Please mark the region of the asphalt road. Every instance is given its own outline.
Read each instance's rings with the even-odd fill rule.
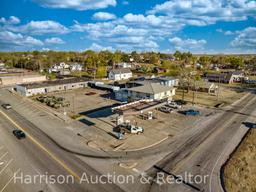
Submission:
[[[0,116],[0,130],[1,134],[0,141],[0,182],[0,192],[7,191],[13,192],[18,191],[33,192],[42,190],[45,191],[97,191],[122,191],[119,187],[113,184],[93,184],[90,182],[85,181],[80,184],[80,180],[85,172],[87,176],[95,178],[100,176],[101,174],[82,161],[74,155],[62,150],[39,129],[34,125],[18,114],[18,113],[11,109],[12,110],[5,110]],[[63,175],[63,177],[67,182],[59,184],[58,183],[50,184],[46,181],[42,183],[39,179],[37,183],[27,184],[21,183],[20,179],[15,179],[20,182],[14,182],[14,172],[18,176],[22,173],[25,175],[46,175],[50,176],[53,175],[56,181],[58,175]],[[12,130],[17,129],[17,128],[22,129],[27,133],[27,139],[19,140],[12,135]],[[74,178],[74,181],[70,178]]]
[[[180,183],[169,181],[169,184],[165,179],[162,183],[152,182],[145,191],[174,191],[172,192],[200,191],[215,192],[222,191],[220,180],[220,169],[222,164],[231,152],[241,139],[241,135],[246,134],[247,129],[241,124],[249,118],[256,120],[256,116],[251,113],[256,109],[256,98],[255,94],[251,94],[235,105],[234,107],[229,110],[225,111],[225,113],[217,119],[208,125],[192,135],[183,141],[177,141],[174,145],[170,145],[170,149],[171,153],[168,155],[149,170],[148,169],[147,174],[155,178],[158,173],[165,173],[165,176],[169,175],[170,176],[181,178],[178,182],[182,179]],[[193,179],[188,183],[188,174],[191,174]],[[196,176],[200,175],[202,179],[205,178],[203,182],[200,182],[200,177]]]
[[[174,176],[181,175],[188,173],[195,175],[206,176],[206,182],[198,184],[184,181],[180,184],[164,184],[160,185],[153,182],[149,185],[143,185],[138,182],[133,187],[134,191],[175,191],[179,192],[188,191],[208,191],[212,192],[221,191],[221,187],[219,181],[219,173],[221,162],[226,155],[230,154],[233,148],[232,143],[236,144],[245,132],[244,128],[241,129],[241,123],[249,117],[256,118],[251,113],[256,108],[255,94],[250,94],[231,108],[220,113],[221,115],[210,123],[205,125],[198,125],[198,127],[188,130],[174,139],[176,140],[168,140],[154,147],[140,151],[125,153],[116,153],[117,156],[123,155],[123,159],[139,158],[148,155],[152,155],[167,151],[170,153],[145,173],[150,176],[155,177],[157,173],[163,173]],[[7,116],[0,114],[0,129],[1,133],[0,140],[0,192],[5,191],[40,191],[38,190],[50,191],[123,191],[117,185],[111,184],[105,184],[103,185],[70,183],[58,185],[58,184],[51,185],[44,183],[29,185],[14,183],[12,177],[15,172],[23,172],[31,175],[41,173],[39,174],[58,175],[72,175],[78,180],[84,172],[90,176],[100,176],[99,166],[96,170],[80,159],[74,154],[68,152],[61,148],[39,128],[40,125],[33,124],[14,110],[7,111],[2,109]],[[10,132],[18,127],[23,129],[30,135],[27,139],[19,141]],[[3,165],[1,165],[1,156],[3,156]],[[116,155],[111,153],[110,158]]]

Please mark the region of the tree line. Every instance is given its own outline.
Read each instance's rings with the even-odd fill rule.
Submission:
[[[186,65],[190,65],[194,67],[198,64],[202,65],[206,69],[210,67],[211,64],[216,64],[225,68],[242,69],[249,66],[255,69],[256,61],[256,55],[195,55],[189,52],[183,52],[177,51],[173,54],[168,54],[152,52],[147,52],[139,53],[135,51],[130,53],[126,53],[119,51],[114,52],[106,51],[97,52],[90,50],[82,52],[46,51],[18,52],[0,52],[0,61],[11,67],[19,68],[23,68],[31,70],[37,71],[41,69],[46,69],[53,65],[61,62],[74,63],[79,63],[83,65],[85,69],[92,68],[97,68],[110,66],[111,67],[115,66],[118,62],[132,62],[146,64],[152,64],[164,68],[172,69],[179,65],[183,66]]]

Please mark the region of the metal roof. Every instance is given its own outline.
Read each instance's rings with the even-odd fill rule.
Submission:
[[[156,94],[168,91],[175,89],[173,88],[168,86],[164,86],[156,83],[152,83],[148,84],[141,86],[136,87],[128,89],[130,91],[138,92],[143,93],[152,94]]]
[[[86,78],[82,78],[82,77],[80,78],[72,78],[57,80],[49,81],[45,81],[41,82],[33,83],[17,84],[20,86],[26,87],[27,89],[40,88],[54,86],[69,84],[82,82],[86,82],[89,80]]]

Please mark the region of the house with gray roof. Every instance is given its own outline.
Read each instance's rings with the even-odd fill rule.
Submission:
[[[130,69],[128,68],[120,68],[116,69],[113,69],[109,71],[108,76],[109,80],[118,81],[122,80],[126,80],[132,78],[132,73]]]

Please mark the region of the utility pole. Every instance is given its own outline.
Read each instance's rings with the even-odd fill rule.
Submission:
[[[75,116],[75,96],[73,94],[73,112]]]
[[[220,76],[219,74],[218,82],[218,86],[217,97],[217,102],[219,100],[219,96],[220,88]]]
[[[192,103],[194,106],[195,102],[195,98],[196,84],[196,80],[194,78],[194,86],[193,95],[193,99]]]

